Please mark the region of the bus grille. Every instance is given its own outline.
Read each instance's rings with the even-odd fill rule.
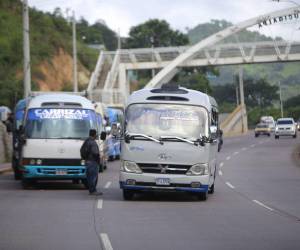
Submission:
[[[142,170],[144,173],[148,173],[167,174],[180,174],[178,175],[186,174],[189,169],[192,166],[188,165],[184,165],[166,164],[151,164],[139,163],[138,165]]]

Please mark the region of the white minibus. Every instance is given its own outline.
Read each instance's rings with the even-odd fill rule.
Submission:
[[[214,192],[216,172],[216,157],[218,146],[218,111],[216,101],[211,97],[201,92],[170,85],[165,85],[158,89],[145,89],[134,92],[129,98],[125,111],[124,136],[121,146],[121,158],[120,187],[123,191],[124,200],[132,199],[135,193],[145,191],[181,191],[195,193],[200,200],[207,200],[207,194]]]
[[[81,182],[86,186],[86,174],[85,161],[81,159],[80,152],[80,148],[84,141],[89,135],[89,129],[98,129],[97,118],[93,104],[87,99],[78,95],[64,94],[43,94],[32,98],[29,103],[26,109],[24,131],[22,137],[22,149],[20,167],[23,187],[26,188],[37,180],[56,179],[60,180],[64,179],[71,180],[75,183]],[[105,139],[105,133],[101,133],[101,139]],[[96,141],[100,144],[100,136]]]

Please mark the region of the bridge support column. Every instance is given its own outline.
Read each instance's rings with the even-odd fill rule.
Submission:
[[[119,67],[119,79],[118,77],[119,83],[119,88],[122,94],[122,100],[119,101],[125,104],[130,93],[129,92],[129,87],[126,69],[124,65],[122,64],[120,64]]]

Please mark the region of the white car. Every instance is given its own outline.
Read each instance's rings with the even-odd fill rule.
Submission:
[[[296,138],[297,136],[297,132],[295,123],[293,118],[281,118],[277,120],[275,130],[275,139],[278,139],[280,135],[281,136],[293,136],[293,138]]]

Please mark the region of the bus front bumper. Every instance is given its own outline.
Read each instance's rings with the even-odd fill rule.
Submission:
[[[197,193],[204,192],[208,192],[209,186],[209,175],[199,176],[173,175],[168,175],[146,174],[133,174],[129,173],[121,172],[120,177],[120,188],[123,189],[141,191],[172,191],[193,192]],[[160,183],[161,178],[167,180],[167,183]]]
[[[22,167],[23,177],[26,178],[48,179],[82,179],[86,178],[86,170],[85,166],[42,166],[30,165],[26,165]]]

